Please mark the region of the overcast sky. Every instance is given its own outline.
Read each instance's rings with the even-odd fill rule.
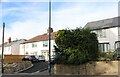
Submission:
[[[6,42],[9,36],[10,38],[11,36],[12,40],[19,39],[29,39],[35,36],[46,33],[47,32],[48,24],[48,0],[2,0],[0,3],[0,26],[0,42],[1,44],[2,36],[2,23],[4,22],[6,23],[5,32],[5,40]],[[86,0],[82,1],[78,0],[52,0],[52,23],[51,27],[52,27],[54,31],[58,31],[58,30],[67,28],[74,29],[77,27],[84,27],[87,22],[95,21],[110,18],[117,17],[118,15],[118,1],[120,0],[90,0]]]

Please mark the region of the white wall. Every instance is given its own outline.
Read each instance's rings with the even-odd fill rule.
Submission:
[[[100,43],[109,43],[110,45],[110,50],[114,50],[114,45],[115,41],[118,41],[118,27],[114,27],[112,28],[104,29],[105,31],[106,37],[98,37],[99,44]],[[97,33],[98,34],[97,32],[101,30],[94,30],[93,32]],[[103,29],[102,28],[102,30],[103,30]]]
[[[12,54],[11,50],[11,46],[6,46],[8,47],[4,47],[4,54],[7,55],[11,55]]]
[[[43,41],[38,41],[40,42],[32,42],[34,43],[38,44],[36,45],[38,46],[33,48],[32,45],[32,43],[20,44],[20,55],[27,55],[24,53],[28,52],[28,55],[33,55],[32,52],[33,54],[36,50],[37,54],[38,55],[42,55],[42,51],[44,51],[48,52],[49,50],[49,43],[48,41],[48,46],[47,47],[43,47]],[[54,51],[54,47],[52,46],[56,45],[54,40],[51,40],[51,57],[53,54],[52,50],[53,51]],[[48,56],[47,54],[46,56]]]
[[[11,46],[6,46],[8,47],[4,47],[4,52],[3,52],[5,55],[9,55],[12,54],[11,50]],[[2,54],[2,48],[1,46],[0,49],[0,54]]]
[[[20,50],[19,54],[21,55],[25,55],[25,44],[20,44]]]

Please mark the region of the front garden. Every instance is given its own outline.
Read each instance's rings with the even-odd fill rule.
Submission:
[[[97,35],[89,30],[91,29],[78,28],[76,29],[69,29],[59,30],[56,36],[55,40],[56,44],[55,49],[56,56],[54,62],[55,63],[54,70],[55,70],[54,73],[57,74],[71,74],[88,75],[118,75],[119,71],[118,70],[118,66],[120,63],[120,62],[115,60],[119,60],[116,52],[109,52],[105,53],[101,52],[98,51],[98,44]]]
[[[69,29],[59,30],[56,36],[55,40],[56,44],[55,49],[56,56],[55,61],[56,64],[74,64],[76,65],[83,64],[90,61],[103,61],[118,60],[117,55],[117,53],[115,52],[109,52],[105,53],[103,52],[99,52],[98,48],[98,44],[97,35],[94,33],[90,31],[92,30],[88,29],[81,28],[77,28],[75,29]]]

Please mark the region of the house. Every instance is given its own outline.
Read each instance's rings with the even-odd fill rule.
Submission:
[[[99,51],[106,52],[110,51],[114,51],[116,48],[120,47],[120,23],[117,21],[120,21],[120,17],[113,17],[115,18],[111,18],[97,21],[89,22],[86,24],[84,28],[89,28],[94,32],[96,33],[98,38],[99,44]]]
[[[4,55],[19,55],[20,51],[20,46],[19,48],[20,43],[27,41],[24,39],[17,40],[11,41],[11,37],[9,37],[8,42],[5,42],[4,45]],[[0,54],[2,54],[2,43],[0,46]]]
[[[39,35],[32,38],[28,40],[27,41],[20,44],[20,55],[44,55],[46,60],[49,60],[49,34],[48,33],[44,33],[46,34]],[[54,55],[54,47],[52,46],[56,45],[55,42],[54,38],[55,40],[55,36],[57,32],[53,32],[52,30],[51,35],[51,56]]]

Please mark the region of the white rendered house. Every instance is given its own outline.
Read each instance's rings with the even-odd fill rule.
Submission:
[[[36,36],[28,40],[27,41],[20,44],[20,55],[41,55],[45,56],[45,59],[48,60],[49,58],[49,42],[48,33],[44,33],[46,34]],[[54,55],[54,47],[52,46],[56,45],[54,40],[55,38],[56,32],[52,32],[51,35],[51,56]]]
[[[120,47],[120,26],[119,19],[120,17],[116,17],[114,18],[106,19],[97,21],[89,22],[86,24],[84,28],[89,28],[94,32],[96,33],[98,38],[99,44],[99,51],[106,52],[110,51],[114,51],[116,48]]]
[[[5,42],[4,45],[4,53],[3,51],[4,55],[20,55],[20,45],[19,47],[20,43],[27,41],[24,39],[23,39],[11,41],[11,36],[8,40],[8,42]],[[0,54],[2,54],[2,43],[0,46]]]

